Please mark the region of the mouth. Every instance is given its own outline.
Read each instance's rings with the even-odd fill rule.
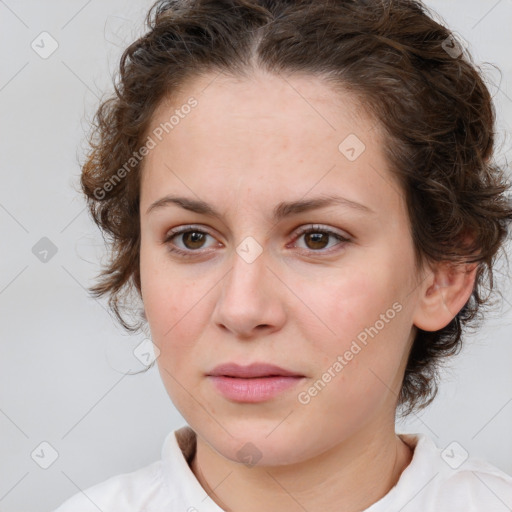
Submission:
[[[294,387],[306,377],[302,374],[273,365],[265,363],[254,363],[248,366],[243,366],[232,363],[217,366],[207,374],[208,379],[212,382],[216,390],[225,398],[234,402],[256,403],[270,400],[279,394]]]
[[[275,365],[267,363],[255,363],[245,366],[239,365],[235,363],[225,363],[217,366],[206,375],[216,377],[228,377],[242,379],[271,378],[269,377],[305,377],[301,373],[279,367]]]

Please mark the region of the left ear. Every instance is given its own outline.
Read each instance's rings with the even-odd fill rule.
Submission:
[[[433,267],[429,276],[420,287],[416,309],[413,319],[414,326],[426,331],[437,331],[448,325],[464,306],[472,294],[478,266],[478,263],[464,264],[456,264],[449,262],[439,262]]]

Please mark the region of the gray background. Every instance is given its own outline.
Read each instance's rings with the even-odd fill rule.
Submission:
[[[185,423],[167,396],[156,368],[132,377],[125,372],[143,369],[131,352],[145,336],[127,336],[108,314],[104,301],[98,302],[87,296],[85,287],[91,284],[103,254],[103,239],[89,218],[78,190],[79,165],[89,121],[100,98],[111,90],[111,77],[123,48],[143,31],[143,18],[152,2],[140,0],[0,1],[0,117],[1,121],[0,262],[1,357],[0,362],[0,511],[50,511],[73,494],[117,474],[133,471],[158,459],[165,434]],[[446,372],[440,394],[430,409],[398,426],[398,432],[427,432],[442,449],[455,440],[473,457],[480,457],[512,474],[512,343],[510,278],[499,277],[506,301],[490,318],[480,333],[468,338],[465,349]],[[477,63],[492,62],[502,70],[502,76],[490,66],[485,66],[498,113],[498,159],[511,161],[512,65],[509,51],[512,46],[512,1],[429,0],[429,4],[466,40]],[[56,51],[44,60],[30,45],[45,30],[59,43]],[[32,250],[46,236],[58,251],[42,263]],[[50,463],[52,449],[40,443],[47,441],[59,456],[46,470],[39,466]],[[51,48],[48,38],[44,48]]]

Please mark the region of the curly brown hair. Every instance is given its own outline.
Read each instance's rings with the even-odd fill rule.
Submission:
[[[386,136],[385,154],[406,198],[418,268],[425,262],[479,263],[474,288],[468,302],[445,328],[431,333],[417,328],[397,403],[404,415],[426,407],[437,394],[440,360],[461,350],[462,329],[479,319],[483,305],[489,305],[497,256],[504,245],[512,215],[505,169],[493,161],[495,110],[480,70],[458,40],[420,1],[411,0],[160,0],[151,6],[145,21],[149,31],[124,50],[114,82],[115,94],[100,104],[94,118],[89,151],[82,167],[81,185],[94,221],[109,238],[111,258],[90,290],[95,298],[108,294],[110,307],[123,327],[133,333],[147,323],[144,315],[134,324],[127,323],[122,314],[123,301],[135,290],[141,299],[139,256],[140,237],[139,196],[145,139],[155,108],[187,80],[212,71],[247,77],[255,67],[278,74],[299,72],[322,78],[354,94],[369,115],[379,122]]]

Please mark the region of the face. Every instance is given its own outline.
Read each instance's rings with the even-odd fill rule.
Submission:
[[[353,96],[332,89],[318,78],[297,76],[285,78],[262,74],[240,80],[215,73],[194,79],[177,95],[158,106],[148,133],[156,143],[145,159],[141,185],[141,232],[140,263],[142,296],[153,342],[159,351],[158,368],[169,396],[189,425],[217,452],[232,461],[240,460],[240,449],[253,451],[262,464],[275,465],[304,461],[340,443],[394,424],[395,406],[411,341],[418,278],[404,196],[388,170],[378,124],[365,116]],[[247,379],[208,376],[216,366],[226,363],[246,365],[256,362],[274,364],[291,372],[295,377]],[[300,209],[281,204],[331,198],[342,198],[322,206],[311,203]],[[210,211],[192,206],[192,200],[207,203]],[[170,196],[187,199],[189,203],[171,200]],[[175,115],[171,130],[168,120]],[[167,133],[160,128],[167,121]]]

